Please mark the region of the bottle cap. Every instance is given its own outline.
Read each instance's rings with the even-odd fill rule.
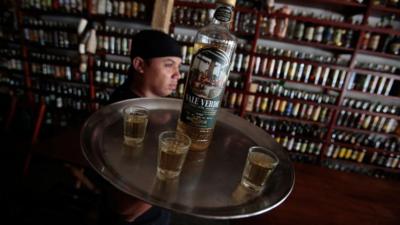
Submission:
[[[236,3],[236,0],[217,0],[216,3],[219,3],[229,5],[234,7]]]

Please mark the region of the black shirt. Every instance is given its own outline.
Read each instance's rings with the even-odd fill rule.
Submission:
[[[120,101],[128,99],[136,98],[140,98],[142,96],[139,96],[133,92],[132,91],[130,88],[130,84],[131,82],[129,79],[125,81],[121,86],[117,87],[111,95],[110,97],[109,104]]]
[[[110,215],[105,214],[103,219],[104,224],[115,223],[113,224],[123,225],[127,224],[132,225],[168,225],[170,220],[170,212],[164,209],[157,207],[153,206],[152,208],[142,215],[138,217],[135,221],[131,223],[123,221],[115,215],[110,217]],[[120,86],[116,88],[110,97],[109,104],[120,101],[128,99],[137,98],[141,98],[130,89],[131,80],[128,79]]]

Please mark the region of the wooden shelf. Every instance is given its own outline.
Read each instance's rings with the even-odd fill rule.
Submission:
[[[96,15],[91,15],[91,18],[96,21],[98,22],[102,22],[104,23],[109,20],[116,21],[125,22],[129,22],[129,23],[133,22],[138,23],[145,25],[150,25],[150,22],[145,19],[134,18],[130,18],[119,16],[112,16],[102,15],[94,14]]]
[[[234,71],[230,71],[229,75],[230,77],[235,76],[241,76],[241,77],[246,75],[246,72],[239,72],[235,70]],[[186,63],[181,62],[183,63],[180,65],[182,65],[181,72],[188,72],[190,68],[190,64]]]
[[[352,93],[357,93],[368,96],[375,97],[380,97],[388,99],[392,99],[398,101],[400,101],[400,96],[392,96],[380,95],[367,92],[360,91],[356,90],[349,90],[345,91],[351,94]]]
[[[301,134],[297,135],[292,135],[291,133],[275,132],[270,131],[266,130],[265,131],[270,134],[275,134],[277,136],[285,137],[285,136],[289,137],[293,137],[297,139],[302,139],[317,143],[323,143],[327,140],[321,139],[317,139],[317,137],[312,137],[302,136]]]
[[[52,32],[57,31],[65,31],[65,32],[77,34],[77,25],[78,27],[77,23],[74,28],[73,25],[69,26],[61,26],[57,25],[53,26],[43,25],[35,25],[25,24],[24,23],[23,28],[32,29],[39,29]]]
[[[290,151],[285,148],[286,151],[290,154],[291,158],[291,160],[295,162],[298,161],[297,157],[307,157],[308,159],[307,164],[319,164],[320,159],[321,155],[321,153],[320,152],[317,156],[315,153],[308,154],[310,153],[304,153],[297,151]],[[300,162],[304,163],[303,161]]]
[[[341,159],[335,158],[337,159],[330,158],[326,158],[326,160],[330,160],[335,161],[342,163],[355,165],[357,166],[366,167],[370,169],[376,169],[381,170],[392,173],[400,173],[400,169],[396,169],[379,166],[373,164],[367,163],[364,162],[360,163],[350,160]]]
[[[99,91],[105,91],[103,90],[110,92],[114,91],[115,89],[115,87],[111,87],[110,85],[106,85],[106,84],[103,85],[99,83],[95,83],[94,86],[95,90],[96,88],[96,92]]]
[[[72,62],[58,61],[52,60],[54,61],[49,60],[45,60],[34,58],[28,58],[29,62],[39,64],[45,64],[55,66],[73,67],[77,67],[76,68],[80,65],[76,62]]]
[[[78,45],[72,45],[71,43],[69,47],[59,47],[54,44],[50,44],[50,43],[43,45],[37,42],[33,42],[28,40],[24,40],[26,46],[30,48],[34,48],[39,49],[42,51],[47,52],[47,50],[53,50],[51,49],[58,51],[72,51],[77,52],[78,50]]]
[[[176,23],[172,23],[171,21],[171,27],[179,27],[188,29],[197,30],[202,27],[204,26],[202,25],[197,26],[193,25],[184,24]]]
[[[395,119],[400,121],[400,115],[397,115],[385,113],[379,113],[371,111],[357,109],[345,107],[341,106],[340,109],[347,111],[363,114],[365,114],[377,116],[389,118]]]
[[[280,78],[278,78],[266,76],[253,75],[253,77],[257,77],[262,78],[274,80],[281,81],[296,83],[304,85],[310,85],[308,86],[318,87],[329,90],[337,91],[341,91],[341,89],[339,88],[335,88],[328,86],[318,85],[310,83],[305,83],[302,81],[292,80]]]
[[[21,8],[21,10],[22,14],[30,16],[39,18],[43,15],[59,16],[66,17],[79,17],[79,18],[88,16],[88,14],[84,13],[85,12],[77,13],[70,13],[62,11],[59,11],[55,9],[52,9],[48,11],[44,10],[32,9]]]
[[[294,0],[280,0],[279,3],[284,4],[292,5],[305,6],[311,7],[313,8],[328,9],[339,12],[342,12],[347,9],[348,10],[364,10],[368,7],[365,4],[359,3],[352,0],[339,0],[341,1],[335,0],[303,0],[299,2],[300,1]]]
[[[18,79],[23,80],[24,78],[23,71],[14,70],[10,71],[10,70],[4,68],[0,68],[0,77],[6,77],[14,79]]]
[[[233,32],[236,37],[246,39],[252,39],[254,37],[255,33],[250,33],[239,31],[235,31]]]
[[[347,148],[354,150],[364,150],[364,149],[370,153],[376,152],[381,153],[390,154],[394,154],[395,156],[400,155],[400,152],[393,152],[386,150],[382,149],[378,149],[370,147],[363,146],[357,143],[355,144],[351,144],[334,141],[329,141],[328,144],[329,145],[331,144],[336,145]]]
[[[272,17],[283,18],[287,18],[291,20],[302,21],[302,22],[311,23],[319,25],[330,26],[338,28],[349,29],[353,30],[358,31],[362,29],[362,26],[354,24],[347,23],[345,22],[341,22],[330,20],[302,16],[290,15],[279,13],[273,13],[269,15]]]
[[[127,69],[125,71],[120,69],[119,70],[115,69],[108,68],[98,67],[94,66],[93,69],[94,72],[99,71],[114,72],[112,73],[126,74],[127,70],[128,72],[129,67],[127,67]]]
[[[353,128],[341,126],[336,126],[335,124],[334,129],[348,131],[352,132],[368,134],[381,135],[389,137],[399,138],[399,136],[395,134],[391,133],[376,132],[368,130]]]
[[[225,89],[225,93],[226,91],[231,92],[241,93],[245,94],[245,90],[239,88],[235,88],[227,87]]]
[[[0,58],[9,59],[21,60],[21,61],[25,59],[20,55],[16,56],[12,56],[5,54],[0,54]]]
[[[134,37],[135,34],[127,34],[121,33],[114,31],[97,30],[96,31],[96,35],[112,36],[119,37],[123,37],[130,38]]]
[[[14,45],[15,47],[19,47],[20,45],[20,40],[16,38],[13,40],[7,39],[0,37],[0,46],[5,46],[12,45],[10,46]]]
[[[204,2],[200,3],[186,1],[176,0],[174,2],[174,6],[186,7],[191,8],[211,9],[213,9],[215,8],[215,4],[213,3],[208,3]]]
[[[360,13],[366,9],[367,7],[366,5],[358,3],[353,1],[347,0],[340,0],[342,1],[334,0],[305,0],[301,1],[291,0],[280,0],[279,3],[286,4],[291,4],[305,7],[317,8],[324,9],[330,11],[334,11],[342,14],[349,15],[354,15]]]
[[[256,9],[246,7],[238,5],[237,4],[234,8],[235,13],[236,12],[247,13],[251,14],[254,13],[254,14],[258,13],[258,10]]]
[[[88,88],[89,87],[89,83],[84,83],[83,81],[79,80],[68,80],[64,78],[59,77],[55,77],[54,75],[47,74],[33,73],[31,74],[33,79],[45,80],[46,81],[59,83],[76,86]]]
[[[307,120],[290,117],[283,116],[277,115],[267,114],[267,112],[264,113],[260,112],[259,113],[250,111],[246,111],[245,113],[247,114],[258,115],[263,117],[264,118],[271,118],[271,119],[284,121],[300,123],[307,124],[315,125],[321,127],[326,127],[326,124],[318,122],[315,122],[311,120]]]
[[[372,13],[372,15],[378,16],[390,14],[394,14],[399,17],[400,15],[400,9],[392,8],[387,7],[382,5],[374,5],[371,7]]]
[[[128,55],[124,55],[112,54],[107,52],[103,49],[99,49],[96,51],[96,55],[102,58],[107,57],[105,56],[110,56],[119,57],[123,58],[129,61],[130,61],[130,56]]]
[[[320,153],[318,154],[305,152],[297,151],[293,149],[289,151],[287,148],[284,148],[289,154],[294,155],[298,155],[310,157],[314,158],[314,160],[319,160],[320,156]]]
[[[19,73],[23,74],[23,70],[11,69],[3,67],[0,67],[0,72],[3,72],[13,74],[19,74]]]
[[[320,106],[325,107],[331,109],[335,109],[336,107],[336,105],[330,104],[320,103],[313,101],[300,99],[294,98],[296,99],[292,99],[288,97],[279,96],[271,94],[260,93],[256,93],[246,92],[246,95],[253,95],[257,96],[270,98],[274,99],[285,100],[289,102],[306,104],[309,105]]]
[[[327,4],[333,6],[331,5],[342,6],[358,8],[366,8],[366,5],[356,2],[352,0],[339,0],[341,1],[335,0],[303,0],[302,3],[303,5],[303,2],[309,4],[313,4],[311,5],[318,6],[319,4],[323,5]],[[298,4],[298,1],[294,0],[283,0],[281,1],[286,3],[293,2],[297,2]]]
[[[284,42],[292,44],[294,44],[302,46],[308,46],[316,48],[318,48],[331,51],[337,53],[353,53],[355,49],[351,48],[339,47],[340,46],[321,44],[323,43],[311,42],[298,40],[286,38],[282,38],[270,36],[260,36],[261,39],[263,39],[275,41]]]
[[[353,72],[364,74],[369,74],[377,76],[382,76],[395,79],[396,80],[400,80],[400,74],[394,74],[383,72],[382,72],[371,70],[359,68],[352,69]]]
[[[58,108],[57,106],[53,104],[49,105],[46,105],[46,111],[53,113],[62,113],[60,114],[71,113],[74,117],[74,118],[81,118],[83,123],[86,120],[83,118],[87,118],[89,116],[91,111],[89,106],[90,102],[91,101],[82,101],[85,102],[87,104],[86,108],[76,109],[71,106],[63,106],[62,108]],[[74,121],[75,123],[76,119]],[[89,115],[88,114],[89,112]]]
[[[286,61],[295,62],[313,65],[314,66],[321,66],[322,63],[325,66],[323,67],[328,67],[333,69],[337,69],[349,71],[351,70],[349,68],[339,64],[333,63],[320,62],[315,60],[305,59],[289,57],[276,55],[272,55],[263,53],[255,53],[254,56],[258,56],[264,58],[264,57],[269,58],[273,58],[277,60],[282,59],[280,60]]]
[[[50,91],[33,88],[30,88],[30,90],[41,95],[47,95],[51,94],[65,98],[68,98],[76,100],[84,100],[86,102],[90,100],[89,97],[90,96],[77,96],[69,94],[61,93]]]
[[[399,36],[400,34],[400,30],[385,28],[379,28],[373,27],[366,25],[365,27],[364,25],[362,29],[365,31],[376,33],[390,34],[393,35]]]
[[[397,55],[380,52],[367,50],[365,50],[360,49],[355,52],[357,53],[365,54],[369,55],[381,57],[390,59],[399,60],[400,60],[400,55]]]
[[[95,88],[102,89],[102,90],[107,89],[105,90],[111,89],[109,90],[114,89],[118,86],[120,85],[116,85],[114,86],[107,83],[99,83],[95,81],[94,84]]]

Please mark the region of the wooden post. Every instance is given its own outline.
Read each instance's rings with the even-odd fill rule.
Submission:
[[[174,1],[175,0],[155,0],[155,2],[153,12],[152,21],[151,25],[153,29],[155,29],[163,31],[168,34],[173,9]]]

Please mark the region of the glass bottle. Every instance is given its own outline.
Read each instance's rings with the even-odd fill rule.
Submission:
[[[329,44],[333,43],[333,36],[335,31],[333,27],[328,27],[330,28],[325,29],[323,33],[323,43],[325,44]]]
[[[314,31],[314,35],[313,40],[319,43],[322,42],[323,38],[323,34],[325,29],[325,27],[321,25],[317,27],[315,33]]]
[[[400,36],[395,36],[397,37],[393,38],[389,46],[388,52],[391,54],[398,55],[400,55]]]
[[[378,48],[380,42],[380,38],[381,36],[377,33],[373,33],[368,43],[368,49],[373,50],[371,51],[376,51]]]
[[[304,35],[305,25],[304,23],[300,21],[300,22],[296,24],[296,27],[294,33],[294,38],[298,40],[301,40],[302,39]]]
[[[192,139],[191,151],[202,151],[207,149],[211,141],[216,120],[217,113],[223,96],[225,85],[229,75],[230,62],[236,47],[236,38],[230,33],[229,28],[231,18],[236,0],[218,0],[217,8],[211,23],[205,27],[200,29],[196,35],[194,47],[194,53],[188,76],[181,113],[178,123],[177,130],[186,134]]]
[[[338,46],[342,46],[343,44],[343,37],[346,31],[343,29],[335,29],[333,36],[333,41],[334,45]]]
[[[307,41],[312,41],[314,36],[315,28],[315,27],[310,24],[305,28],[304,36],[303,38]]]
[[[296,20],[289,20],[287,31],[287,33],[286,37],[290,39],[293,39],[293,37],[295,33],[296,25]]]

